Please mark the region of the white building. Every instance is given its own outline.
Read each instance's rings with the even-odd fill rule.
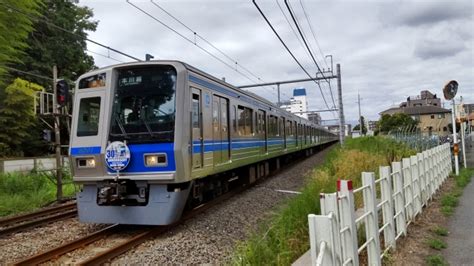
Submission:
[[[307,110],[307,105],[308,107],[306,92],[305,88],[295,88],[293,92],[293,96],[290,100],[289,102],[284,102],[280,107],[280,108],[304,118],[308,119]]]

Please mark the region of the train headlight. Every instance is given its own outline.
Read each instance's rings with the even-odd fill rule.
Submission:
[[[145,165],[149,167],[158,166],[166,166],[167,164],[166,154],[146,154],[145,156],[144,154],[145,160]]]
[[[77,164],[78,168],[94,168],[96,167],[96,163],[95,158],[78,158],[77,160]]]

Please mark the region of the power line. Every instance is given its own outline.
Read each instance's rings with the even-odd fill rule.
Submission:
[[[319,72],[321,72],[322,77],[329,83],[329,80],[325,78],[324,74],[316,61],[310,48],[309,47],[296,19],[288,3],[288,0],[284,0],[286,6],[294,23],[295,24],[298,31],[301,36],[301,37],[315,64]],[[330,95],[334,106],[336,106],[331,87],[330,89],[331,91]],[[317,83],[322,95],[323,95],[323,92],[321,88],[319,83]]]
[[[106,55],[92,51],[88,49],[86,49],[86,51],[96,55],[100,56],[116,61],[121,63],[125,63],[125,62],[112,57],[108,55]]]
[[[310,55],[306,49],[304,49],[304,45],[302,41],[291,23],[288,18],[283,9],[278,1],[279,0],[275,0],[279,8],[285,19],[287,23],[291,29],[294,35],[299,42],[301,46],[304,50],[308,56],[309,58],[310,56]]]
[[[4,68],[9,69],[9,70],[24,74],[32,76],[43,79],[50,80],[54,80],[50,77],[49,77],[37,74],[30,72],[24,71],[14,68],[6,66],[4,66]]]
[[[194,34],[194,36],[200,39],[206,43],[217,51],[230,61],[235,64],[236,67],[239,66],[248,73],[254,77],[258,80],[264,82],[263,80],[247,68],[244,66],[238,63],[238,61],[227,54],[213,44],[204,37],[188,26],[161,6],[153,1],[154,0],[150,0],[152,4],[159,8],[159,9],[165,13],[181,25],[187,29]],[[270,90],[266,87],[262,87],[264,88],[268,90]],[[283,93],[285,95],[289,98],[289,96]],[[272,93],[274,93],[273,90]]]
[[[323,61],[328,68],[330,68],[329,67],[326,61],[323,53],[320,47],[319,43],[316,38],[315,35],[311,22],[308,15],[307,14],[302,0],[299,0],[301,6],[303,10],[303,12],[305,16],[307,21],[310,28],[310,30],[317,46],[322,57]]]
[[[210,56],[222,63],[234,71],[238,73],[246,78],[252,82],[256,82],[249,77],[249,76],[242,72],[237,69],[238,62],[233,59],[227,55],[219,49],[213,45],[203,37],[196,33],[196,32],[173,16],[158,5],[152,1],[151,2],[162,10],[167,14],[177,21],[186,28],[194,33],[194,36],[196,36],[203,40],[221,53],[222,53],[237,66],[235,68],[203,47],[187,37],[182,34],[173,28],[157,18],[141,8],[127,0],[126,1],[127,3],[140,11],[146,15],[162,25],[176,34],[187,41],[193,44],[200,49]],[[239,66],[248,72],[259,80],[262,80],[256,76],[247,69],[240,65]],[[265,87],[265,89],[269,90],[273,93],[275,92]]]
[[[252,1],[262,16],[270,27],[274,33],[278,38],[282,44],[286,49],[288,52],[297,63],[303,71],[307,74],[309,78],[312,78],[310,74],[308,72],[297,59],[280,36],[276,31],[273,26],[269,21],[260,8],[256,2],[256,0],[252,0]],[[321,89],[321,94],[325,104],[328,109],[331,109],[327,103],[326,99],[325,99],[324,95]],[[319,84],[315,81],[313,81],[317,84]]]
[[[36,21],[42,21],[51,26],[62,31],[79,37],[84,39],[85,40],[102,47],[114,52],[138,61],[142,61],[140,59],[125,53],[93,40],[88,38],[84,36],[82,36],[76,33],[59,26],[51,22],[46,18],[42,17],[43,18],[36,17],[32,17],[31,15],[24,12],[13,7],[12,6],[5,3],[0,3],[1,4],[16,12],[23,14],[35,20]]]

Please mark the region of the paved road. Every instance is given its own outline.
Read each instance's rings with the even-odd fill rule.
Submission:
[[[448,247],[443,253],[450,265],[474,265],[474,188],[474,178],[464,190],[463,194],[460,199],[460,203],[453,216],[449,219],[448,229],[450,233],[447,241]],[[468,167],[474,168],[474,142],[467,138],[471,141],[466,142],[466,154]],[[474,140],[474,136],[471,136],[473,141]]]

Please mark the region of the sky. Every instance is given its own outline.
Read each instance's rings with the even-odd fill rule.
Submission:
[[[466,103],[474,103],[474,5],[472,0],[414,0],[410,1],[380,0],[288,0],[320,70],[336,72],[336,63],[341,66],[343,108],[346,121],[355,125],[358,118],[357,98],[360,93],[362,115],[370,120],[378,120],[380,112],[404,101],[407,97],[419,95],[421,90],[429,90],[442,98],[442,87],[451,79],[459,82],[457,101],[461,95]],[[89,32],[89,38],[136,57],[144,59],[147,52],[157,59],[167,59],[183,61],[219,78],[225,77],[226,81],[236,86],[267,82],[309,78],[286,50],[250,0],[192,0],[155,1],[130,0],[130,4],[123,0],[80,0],[79,5],[93,8],[94,17],[99,23],[96,32]],[[283,0],[256,0],[259,6],[289,48],[304,68],[313,76],[319,70],[305,48]],[[336,79],[332,79],[330,88],[325,80],[320,82],[321,91],[316,83],[310,82],[281,85],[281,101],[288,100],[297,86],[306,88],[310,110],[326,110],[338,104]],[[89,43],[88,48],[96,63],[100,67],[133,60],[93,44]],[[249,90],[273,102],[277,102],[277,92],[275,86],[253,88]],[[322,112],[321,117],[328,123],[336,123],[337,112]],[[135,5],[156,19],[150,17],[131,5]],[[185,26],[176,21],[163,10],[180,20]],[[330,58],[325,55],[332,55],[333,65]],[[445,107],[450,108],[450,104],[446,102]],[[323,101],[322,92],[327,103]]]

